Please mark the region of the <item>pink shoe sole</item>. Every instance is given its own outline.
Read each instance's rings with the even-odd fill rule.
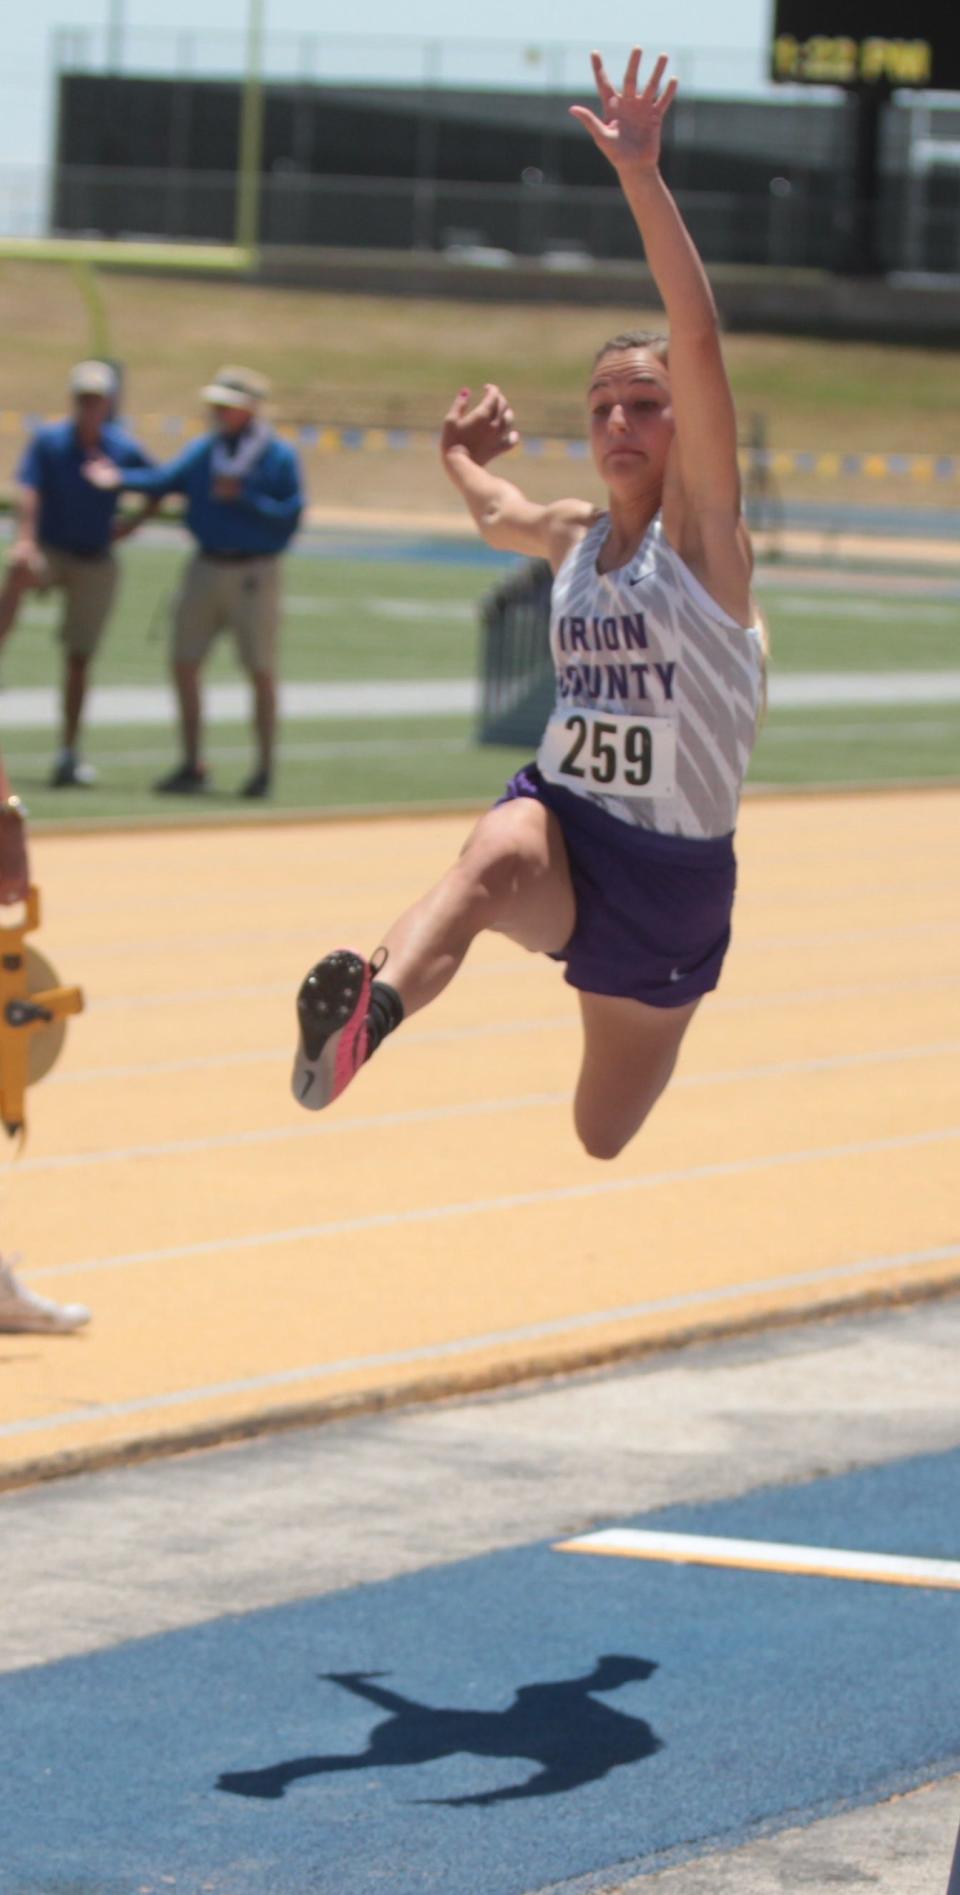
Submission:
[[[300,1040],[291,1081],[295,1099],[308,1110],[322,1110],[343,1092],[367,1057],[367,1017],[373,974],[370,964],[352,950],[336,950],[319,961],[302,983],[297,1000]]]

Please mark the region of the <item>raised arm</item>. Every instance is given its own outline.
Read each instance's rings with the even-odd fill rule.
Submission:
[[[721,351],[716,307],[704,267],[659,169],[662,127],[678,88],[674,79],[660,92],[667,64],[664,55],[657,59],[644,90],[637,90],[642,51],[633,49],[620,90],[611,84],[598,53],[591,57],[604,117],[582,107],[572,107],[572,115],[583,124],[617,173],[669,320],[669,365],[680,481],[686,503],[700,515],[724,516],[728,532],[739,522],[741,504],[735,411]]]
[[[485,541],[496,548],[546,559],[557,571],[570,549],[597,516],[588,501],[566,499],[545,505],[533,502],[513,483],[488,471],[488,462],[515,447],[520,439],[511,409],[503,392],[493,384],[486,384],[482,400],[470,408],[471,390],[461,388],[446,416],[441,435],[441,458],[444,470],[461,495]]]

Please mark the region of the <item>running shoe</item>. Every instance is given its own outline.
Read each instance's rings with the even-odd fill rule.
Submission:
[[[238,794],[247,799],[260,799],[269,797],[272,790],[272,780],[270,772],[263,768],[259,768],[243,783]]]
[[[155,793],[175,795],[205,794],[209,788],[209,780],[205,767],[184,762],[175,769],[155,782],[153,788]]]
[[[80,1303],[60,1305],[29,1290],[19,1282],[10,1264],[0,1259],[0,1333],[72,1334],[90,1321],[90,1310]]]
[[[376,969],[360,955],[350,950],[335,950],[316,964],[302,983],[297,1000],[300,1038],[293,1069],[292,1088],[295,1099],[308,1110],[321,1110],[342,1093],[366,1059],[369,1051],[368,1011],[372,983]]]
[[[49,782],[51,788],[89,788],[95,786],[97,779],[97,773],[94,767],[78,758],[73,752],[64,750],[58,756],[51,772]]]

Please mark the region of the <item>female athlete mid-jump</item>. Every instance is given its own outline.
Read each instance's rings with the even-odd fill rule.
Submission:
[[[619,91],[592,56],[603,116],[572,108],[618,175],[669,319],[669,340],[629,332],[604,343],[593,364],[588,389],[590,444],[609,499],[603,512],[576,498],[538,506],[487,465],[519,442],[507,397],[490,384],[476,406],[462,389],[446,417],[441,442],[443,465],[489,545],[550,561],[554,574],[550,634],[558,694],[535,762],[514,776],[502,800],[478,822],[459,860],[436,886],[391,926],[371,961],[346,949],[327,954],[306,977],[298,997],[300,1040],[293,1073],[294,1095],[310,1110],[330,1104],[400,1020],[432,1002],[453,978],[477,933],[489,929],[566,962],[566,978],[579,992],[585,1046],[574,1106],[576,1131],[590,1155],[612,1159],[638,1131],[671,1076],[682,1038],[703,995],[716,986],[729,940],[735,877],[733,830],[763,693],[763,634],[751,597],[751,553],[741,511],[735,414],[721,353],[715,306],[702,264],[658,167],[663,121],[677,90],[661,56],[640,90],[641,52],[633,51]]]

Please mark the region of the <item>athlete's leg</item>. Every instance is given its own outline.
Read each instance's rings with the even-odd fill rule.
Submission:
[[[670,1079],[684,1034],[700,1001],[674,1008],[657,1008],[632,999],[580,993],[584,1038],[583,1058],[574,1103],[574,1120],[577,1133],[589,1155],[602,1159],[614,1159],[639,1130]]]
[[[200,667],[198,663],[177,661],[171,669],[177,697],[181,734],[181,741],[184,761],[188,768],[195,771],[199,768],[202,734],[202,714],[200,684]]]
[[[532,798],[518,798],[488,811],[475,827],[461,855],[436,886],[393,924],[384,937],[390,983],[402,997],[405,1015],[416,1012],[436,998],[457,971],[475,937],[485,929],[503,933],[528,950],[551,953],[562,949],[574,929],[575,903],[560,824],[544,805]]]
[[[303,982],[298,998],[300,1039],[293,1072],[293,1095],[309,1110],[321,1109],[339,1095],[387,1033],[438,996],[457,971],[476,935],[486,929],[504,933],[529,950],[552,952],[562,949],[574,928],[575,904],[562,834],[556,819],[536,800],[519,798],[489,811],[476,826],[461,856],[439,883],[390,927],[371,964],[352,951],[337,950],[316,965]],[[386,980],[376,978],[386,968]]]

